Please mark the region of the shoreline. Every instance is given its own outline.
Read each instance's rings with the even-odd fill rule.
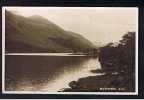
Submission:
[[[90,76],[78,79],[77,81],[72,81],[69,83],[69,87],[71,88],[66,88],[61,91],[58,92],[132,92],[136,89],[132,87],[136,84],[133,84],[134,82],[133,83],[134,79],[133,81],[133,75],[131,75],[132,77],[130,77],[126,74],[122,73],[120,74],[107,74],[94,76]]]

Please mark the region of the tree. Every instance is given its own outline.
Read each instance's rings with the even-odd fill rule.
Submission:
[[[113,46],[113,43],[110,43],[105,46],[100,48],[99,60],[100,60],[102,67],[102,69],[108,72],[110,71],[113,72],[118,72],[133,73],[135,70],[135,32],[129,32],[123,36],[122,39],[121,41],[120,39],[118,46]]]

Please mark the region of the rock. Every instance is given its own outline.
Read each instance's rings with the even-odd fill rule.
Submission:
[[[75,81],[73,81],[69,83],[69,86],[74,89],[75,88],[77,87],[77,82]]]
[[[98,70],[92,70],[89,72],[96,73],[105,73],[105,71],[101,69],[96,69]]]

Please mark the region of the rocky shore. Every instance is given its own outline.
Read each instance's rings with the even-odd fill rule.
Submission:
[[[122,74],[112,73],[114,74],[109,74],[94,76],[90,76],[83,78],[81,78],[77,81],[73,81],[69,83],[69,88],[64,89],[63,92],[112,92],[116,91],[123,92],[127,92],[131,91],[131,92],[135,90],[134,86],[135,86],[133,78],[135,74],[131,75],[133,77],[130,77],[126,74],[124,74],[120,73]]]

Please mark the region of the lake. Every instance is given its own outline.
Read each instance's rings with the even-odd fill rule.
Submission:
[[[21,53],[13,53],[9,54],[6,54],[5,59],[5,90],[8,91],[39,91],[52,92],[56,92],[61,90],[64,88],[68,88],[69,86],[68,87],[69,82],[76,80],[78,80],[80,78],[90,76],[95,76],[99,74],[89,72],[92,70],[99,69],[101,68],[100,62],[99,64],[98,58],[96,58],[84,55],[73,55],[70,53],[44,53],[40,54],[34,53],[29,53],[25,54]]]

